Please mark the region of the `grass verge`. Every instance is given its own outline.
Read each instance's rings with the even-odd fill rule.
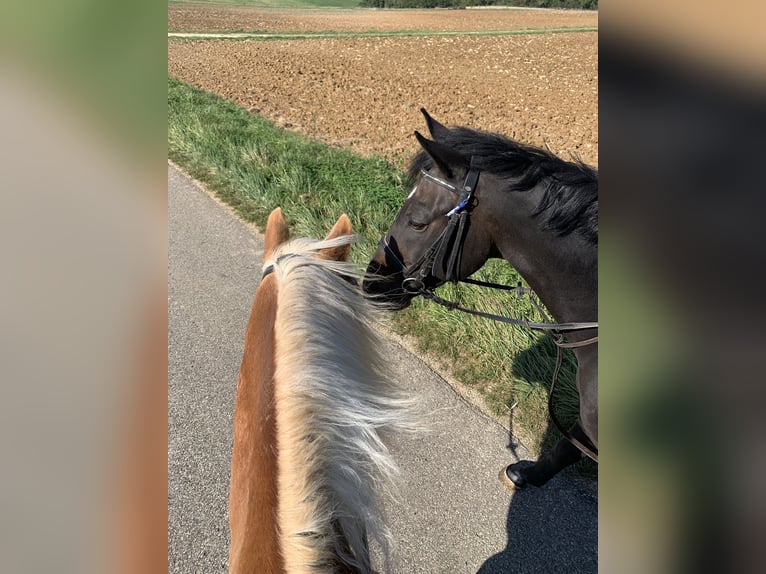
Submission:
[[[338,31],[294,32],[236,31],[182,31],[168,30],[168,37],[177,40],[191,39],[224,40],[272,40],[331,39],[406,37],[441,37],[464,36],[504,36],[591,32],[598,32],[598,26],[583,26],[581,27],[571,27],[507,30],[451,31],[417,30],[377,31],[342,32]]]
[[[365,265],[375,248],[379,238],[393,220],[409,190],[401,166],[393,166],[381,157],[363,158],[346,150],[334,148],[280,128],[224,99],[168,77],[168,156],[238,211],[242,217],[262,228],[271,209],[281,206],[296,236],[318,236],[331,226],[342,212],[347,213],[362,241],[352,251],[353,261]],[[450,311],[418,298],[408,310],[392,315],[392,326],[397,333],[415,338],[417,347],[433,356],[463,384],[481,394],[495,414],[509,422],[517,435],[525,437],[525,445],[534,450],[558,440],[558,434],[548,426],[547,399],[556,350],[546,335]],[[446,285],[439,290],[442,295],[478,310],[541,320],[529,301],[508,293],[489,291],[469,286]],[[557,391],[557,414],[566,423],[576,419],[578,401],[574,384],[575,364],[572,354],[567,354]],[[512,285],[521,280],[520,276],[503,261],[490,261],[474,277]]]

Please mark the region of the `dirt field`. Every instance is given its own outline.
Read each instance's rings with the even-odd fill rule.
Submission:
[[[180,79],[230,99],[284,127],[363,154],[382,153],[390,158],[409,157],[417,148],[412,131],[425,129],[419,107],[424,107],[445,125],[463,125],[501,133],[523,142],[546,147],[568,160],[575,154],[588,163],[598,165],[598,131],[597,34],[590,32],[511,36],[395,37],[276,41],[170,40],[168,48],[168,72]],[[357,11],[271,11],[275,20],[258,25],[258,29],[275,30],[278,25],[294,30],[317,30],[316,18],[323,18],[322,29],[339,30],[357,17]],[[417,20],[432,13],[361,11],[365,19],[381,18],[364,24],[364,29],[392,25],[395,18],[401,19],[396,29],[413,29]],[[459,29],[467,14],[503,14],[510,12],[525,14],[540,27],[541,11],[435,11],[432,29],[449,25]],[[551,25],[561,25],[555,11]]]
[[[321,10],[257,8],[241,6],[225,6],[187,5],[168,5],[168,29],[175,31],[317,31],[322,30],[345,31],[359,31],[430,30],[434,31],[505,30],[593,26],[597,25],[598,15],[593,11],[495,9],[447,10],[377,10],[367,9],[349,10],[333,9]]]

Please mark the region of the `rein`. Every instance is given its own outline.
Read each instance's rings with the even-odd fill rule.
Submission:
[[[416,292],[410,291],[410,293],[421,295],[446,308],[463,312],[468,314],[530,329],[551,332],[584,330],[598,328],[598,322],[573,322],[565,323],[535,322],[487,313],[463,307],[456,302],[446,300],[438,296],[432,290],[424,288]],[[528,288],[520,287],[500,286],[508,290],[518,290],[522,293],[528,293],[533,304],[542,313],[541,309],[532,297],[533,291]],[[583,346],[597,342],[598,336],[581,342],[575,346]],[[572,344],[566,343],[558,346],[566,347]],[[462,280],[466,283],[476,283],[472,281]]]
[[[553,395],[563,361],[563,349],[584,347],[598,342],[598,336],[575,342],[566,342],[561,331],[574,331],[598,328],[598,322],[583,322],[553,323],[536,300],[531,288],[496,284],[467,278],[462,280],[458,278],[467,221],[473,206],[472,201],[480,172],[474,165],[471,157],[470,169],[461,189],[421,169],[421,176],[452,192],[460,198],[458,204],[444,215],[450,218],[449,223],[427,251],[411,266],[406,267],[390,246],[385,234],[378,243],[403,274],[402,289],[409,294],[422,296],[450,310],[455,310],[478,317],[545,332],[550,335],[556,345],[557,355],[549,394],[548,407],[550,417],[559,432],[585,455],[598,462],[598,451],[590,442],[586,445],[567,431],[556,417],[553,408]],[[445,270],[445,282],[462,282],[489,288],[525,293],[546,322],[535,322],[487,313],[463,307],[456,302],[444,299],[435,294],[433,289],[426,287],[426,279],[436,276],[435,271],[440,262]],[[445,258],[451,246],[451,251],[445,265]]]
[[[445,300],[434,293],[434,291],[424,287],[415,293],[451,310],[456,310],[471,315],[509,324],[546,332],[553,340],[556,346],[556,360],[548,398],[548,409],[550,417],[559,432],[588,457],[598,463],[598,450],[591,444],[585,444],[567,431],[554,413],[553,404],[553,395],[563,361],[563,349],[584,347],[598,342],[598,335],[581,341],[569,342],[565,341],[562,331],[572,331],[598,328],[598,322],[572,322],[568,323],[534,322],[486,313],[460,306],[457,302]],[[519,286],[508,286],[467,279],[461,282],[474,284],[486,287],[520,292],[528,294],[531,302],[536,307],[543,317],[547,317],[544,312],[533,296],[534,292],[530,289]]]
[[[553,340],[556,346],[556,360],[549,393],[548,404],[549,416],[560,433],[582,452],[598,463],[598,450],[591,444],[585,444],[569,433],[555,415],[553,407],[553,395],[563,361],[563,349],[584,347],[598,342],[598,335],[581,341],[569,342],[565,341],[561,331],[572,331],[598,328],[598,322],[546,323],[534,322],[486,313],[460,306],[457,302],[445,300],[437,295],[431,290],[424,288],[416,293],[450,310],[456,310],[471,315],[509,324],[546,332]],[[464,280],[461,282],[476,284],[487,287],[508,290],[518,290],[522,293],[527,293],[532,303],[545,318],[544,312],[533,297],[534,292],[529,288],[500,285],[471,280]]]

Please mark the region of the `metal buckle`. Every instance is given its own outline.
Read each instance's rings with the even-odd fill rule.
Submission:
[[[422,280],[417,278],[411,277],[407,277],[402,282],[402,288],[406,293],[411,294],[418,294],[425,290],[425,286]]]

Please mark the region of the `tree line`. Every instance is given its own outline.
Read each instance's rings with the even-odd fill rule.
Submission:
[[[598,10],[598,0],[361,0],[359,4],[362,7],[387,8],[461,8],[469,6],[515,6],[524,7],[578,9]]]

